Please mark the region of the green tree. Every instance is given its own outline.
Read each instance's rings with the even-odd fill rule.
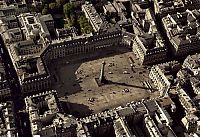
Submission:
[[[56,8],[56,3],[50,3],[49,5],[49,9],[53,10],[54,11],[55,11],[57,7]]]
[[[42,11],[43,16],[44,15],[48,14],[48,12],[49,12],[47,7],[44,7]]]
[[[83,16],[79,16],[78,18],[78,22],[81,29],[81,33],[87,33],[85,34],[92,32],[93,30],[86,17],[82,15]]]
[[[30,12],[36,12],[36,10],[35,6],[32,5],[31,4],[28,8]]]
[[[75,14],[71,14],[70,17],[71,25],[74,26],[76,22],[76,18]]]
[[[63,9],[65,16],[69,18],[72,13],[73,15],[75,8],[74,10],[74,5],[70,3],[66,3],[63,7]]]
[[[66,2],[66,0],[56,0],[56,3],[60,5],[64,5]]]

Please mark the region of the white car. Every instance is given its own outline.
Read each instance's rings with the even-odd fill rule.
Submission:
[[[130,74],[126,71],[124,71],[123,74]]]

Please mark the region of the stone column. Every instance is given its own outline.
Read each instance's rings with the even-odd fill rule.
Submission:
[[[100,75],[99,79],[100,83],[104,83],[102,82],[105,81],[104,70],[105,64],[106,64],[104,60],[102,63]]]

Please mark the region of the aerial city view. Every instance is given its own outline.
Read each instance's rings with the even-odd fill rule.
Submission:
[[[76,0],[0,0],[0,137],[200,137],[200,0]]]

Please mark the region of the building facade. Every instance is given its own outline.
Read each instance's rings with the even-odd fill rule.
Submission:
[[[103,21],[99,14],[97,12],[95,8],[92,4],[87,3],[83,5],[82,6],[82,10],[85,14],[86,17],[90,23],[96,33],[97,32],[101,29],[102,24],[103,26]]]
[[[18,137],[18,134],[16,126],[16,121],[14,116],[15,116],[13,105],[13,102],[12,101],[8,101],[4,103],[1,103],[0,106],[0,127],[1,125],[0,133],[0,137]]]
[[[180,68],[181,66],[179,65],[181,64],[176,61],[171,61],[173,62],[169,62],[157,65],[152,66],[151,71],[150,70],[149,76],[153,82],[156,87],[157,87],[160,92],[160,96],[165,96],[169,90],[171,86],[170,86],[173,81],[174,77],[173,79],[173,74],[176,74]]]
[[[135,31],[136,36],[133,41],[133,45],[132,47],[134,52],[142,64],[147,64],[156,63],[165,60],[167,55],[167,51],[164,41],[159,32],[155,23],[155,18],[151,10],[149,9],[138,9],[135,16],[138,18],[135,18],[137,24],[140,24],[138,25],[134,25],[133,27]],[[137,30],[141,31],[139,32],[139,34]],[[141,26],[140,28],[138,27]]]

